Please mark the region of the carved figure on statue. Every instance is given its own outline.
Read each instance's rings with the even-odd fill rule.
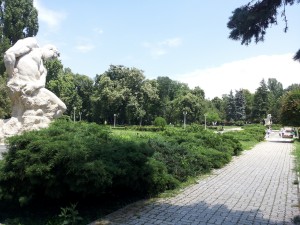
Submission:
[[[9,94],[12,104],[12,118],[2,122],[2,131],[0,130],[0,139],[4,137],[20,133],[24,131],[47,127],[52,120],[61,116],[66,109],[66,105],[53,93],[45,88],[47,71],[43,62],[46,60],[59,57],[59,53],[56,47],[52,45],[47,45],[43,47],[39,47],[35,38],[31,37],[19,40],[10,48],[4,53],[4,61],[8,78],[7,86],[9,90]]]

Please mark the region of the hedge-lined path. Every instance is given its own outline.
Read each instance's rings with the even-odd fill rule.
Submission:
[[[299,215],[298,200],[298,187],[295,183],[296,179],[296,175],[294,171],[294,159],[292,155],[293,143],[271,142],[267,141],[259,144],[251,150],[244,151],[242,155],[234,158],[232,162],[223,168],[215,171],[211,175],[206,178],[201,180],[196,184],[188,187],[175,197],[164,199],[160,199],[153,202],[139,202],[132,204],[109,215],[97,222],[91,223],[94,225],[98,224],[149,225],[158,224],[165,225],[169,224],[178,225],[219,224],[225,225],[228,224],[236,224],[240,225],[245,224],[293,224],[292,220],[294,216]]]

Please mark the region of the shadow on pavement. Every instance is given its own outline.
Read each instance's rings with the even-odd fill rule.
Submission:
[[[214,205],[210,205],[202,201],[195,204],[180,206],[182,205],[174,205],[156,202],[156,203],[139,202],[132,204],[109,215],[100,220],[94,222],[88,225],[116,225],[143,224],[147,225],[154,224],[175,225],[202,224],[220,224],[224,225],[237,224],[292,224],[292,218],[285,219],[285,213],[273,214],[270,209],[264,209],[264,213],[258,208],[253,207],[245,211],[240,206],[240,210],[229,209],[227,206],[218,204]],[[239,205],[235,205],[234,208],[239,208]],[[271,212],[272,214],[271,220],[270,218]]]

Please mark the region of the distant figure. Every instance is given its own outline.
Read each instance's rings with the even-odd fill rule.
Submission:
[[[268,138],[269,138],[271,133],[271,129],[269,127],[266,132],[267,139]]]

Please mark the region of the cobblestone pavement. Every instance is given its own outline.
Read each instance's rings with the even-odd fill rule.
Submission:
[[[292,217],[299,215],[298,200],[298,187],[295,183],[296,179],[296,175],[293,169],[294,165],[293,157],[291,153],[293,149],[293,143],[270,142],[268,141],[259,144],[251,150],[245,152],[240,156],[234,158],[232,162],[223,168],[215,171],[205,179],[199,180],[197,184],[190,186],[182,191],[179,195],[165,199],[158,199],[153,202],[149,201],[143,201],[132,204],[109,215],[97,222],[91,224],[96,225],[113,224],[118,225],[151,225],[155,224],[170,225],[225,224],[223,225],[236,224],[240,225],[247,224],[260,224],[264,225],[271,224],[292,224]]]

